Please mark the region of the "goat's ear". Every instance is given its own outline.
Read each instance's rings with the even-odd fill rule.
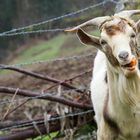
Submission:
[[[77,31],[77,35],[79,39],[83,44],[87,45],[91,45],[101,50],[101,47],[100,42],[98,37],[92,36],[88,34],[81,29],[78,29]]]
[[[140,32],[140,20],[138,20],[136,24],[136,27],[139,34]]]

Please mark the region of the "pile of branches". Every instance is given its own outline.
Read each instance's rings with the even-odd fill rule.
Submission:
[[[53,86],[49,87],[46,91],[54,87],[59,86],[63,86],[75,91],[81,94],[82,100],[81,99],[73,100],[67,99],[63,97],[60,95],[54,95],[47,93],[44,94],[28,90],[25,90],[17,88],[8,87],[0,86],[0,93],[9,94],[7,95],[11,94],[12,96],[11,103],[15,98],[15,96],[22,96],[27,97],[25,101],[19,104],[19,105],[12,109],[11,110],[10,105],[3,117],[1,122],[0,123],[0,131],[4,131],[13,130],[8,133],[8,134],[0,136],[0,140],[16,140],[20,139],[20,140],[28,138],[33,138],[40,135],[48,134],[52,132],[69,129],[72,129],[78,126],[84,125],[89,123],[95,125],[95,123],[93,119],[94,113],[92,105],[90,99],[89,94],[90,96],[89,91],[78,89],[69,82],[79,77],[92,71],[92,69],[90,69],[73,77],[63,81],[44,75],[34,72],[22,69],[17,67],[2,65],[0,65],[0,68],[3,69],[14,71],[39,79],[47,81],[54,83]],[[35,119],[30,118],[30,120],[23,121],[5,122],[4,121],[9,115],[25,104],[32,99],[36,99],[47,100],[59,103],[68,107],[74,108],[74,112],[73,110],[72,113],[66,111],[66,112],[62,111],[62,108],[58,111],[51,112],[46,115],[46,117]]]

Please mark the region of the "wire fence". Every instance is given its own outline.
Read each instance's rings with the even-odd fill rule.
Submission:
[[[51,29],[41,30],[25,31],[21,31],[22,30],[23,30],[34,27],[41,26],[41,25],[49,23],[55,21],[68,17],[77,15],[78,14],[85,12],[89,10],[100,6],[104,6],[107,2],[111,2],[115,4],[115,5],[119,7],[117,7],[117,12],[121,11],[122,9],[122,5],[126,2],[121,1],[109,0],[104,0],[104,1],[97,4],[92,5],[80,10],[67,14],[51,19],[37,23],[33,24],[23,27],[15,29],[13,29],[9,31],[7,31],[0,33],[0,37],[7,37],[19,35],[34,34],[39,33],[54,32],[63,32],[68,28],[63,28]],[[133,1],[130,3],[136,3],[138,2],[133,2]],[[20,30],[21,32],[19,32]]]
[[[31,34],[38,33],[53,32],[63,32],[66,28],[51,29],[43,30],[27,31],[21,31],[24,30],[31,28],[36,27],[52,22],[68,17],[74,16],[82,13],[92,9],[100,6],[104,6],[106,3],[111,2],[117,5],[118,4],[123,3],[121,2],[118,1],[118,2],[114,0],[103,0],[105,1],[92,5],[77,11],[57,17],[47,20],[37,23],[32,24],[24,27],[17,28],[7,31],[0,33],[0,37],[5,37],[18,35],[22,35]],[[20,31],[22,32],[19,32]]]
[[[96,7],[103,6],[108,2],[111,2],[117,5],[116,6],[119,4],[120,6],[120,4],[124,4],[126,2],[124,1],[125,2],[121,1],[109,0],[103,0],[105,1],[92,5],[77,11],[57,17],[47,20],[37,23],[32,24],[24,27],[17,28],[7,31],[0,33],[0,37],[7,36],[12,36],[26,34],[24,35],[28,34],[37,33],[52,32],[58,32],[63,31],[67,28],[50,29],[44,30],[26,31],[22,31],[20,30],[23,30],[31,28],[40,26],[54,21],[62,19],[67,17],[74,16],[81,13],[85,12]],[[137,2],[133,2],[133,1],[130,3],[135,3]],[[16,32],[19,31],[20,31],[22,32]]]

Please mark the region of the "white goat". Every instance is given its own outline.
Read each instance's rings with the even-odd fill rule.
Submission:
[[[98,125],[97,138],[99,140],[140,140],[140,111],[139,113],[140,105],[140,72],[138,68],[138,59],[139,55],[137,45],[137,35],[140,31],[140,20],[136,23],[131,20],[130,17],[135,14],[140,14],[140,10],[132,10],[128,11],[125,11],[118,13],[113,16],[98,17],[84,23],[74,28],[66,31],[76,31],[78,36],[82,43],[89,45],[92,45],[99,49],[96,57],[94,62],[93,77],[91,84],[91,95],[95,112],[95,117]],[[80,28],[88,25],[97,25],[99,28],[101,33],[100,38],[87,34]]]

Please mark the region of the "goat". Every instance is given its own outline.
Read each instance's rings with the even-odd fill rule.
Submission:
[[[97,17],[86,22],[76,27],[66,30],[69,31],[76,31],[78,37],[83,44],[95,46],[98,50],[98,51],[94,61],[93,77],[91,83],[91,96],[95,113],[95,118],[98,126],[97,135],[97,140],[140,140],[140,111],[139,113],[140,105],[140,71],[138,67],[138,60],[140,56],[139,53],[137,43],[137,37],[140,30],[140,20],[135,22],[130,18],[136,14],[140,14],[140,10],[129,10],[127,11],[123,11],[112,16]],[[100,31],[100,37],[97,37],[90,35],[81,29],[82,27],[91,25],[95,25],[99,27]]]

